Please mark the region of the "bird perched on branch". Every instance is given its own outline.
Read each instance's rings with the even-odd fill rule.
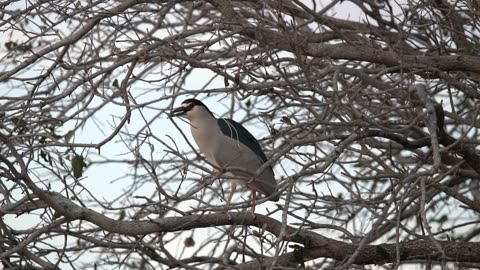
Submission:
[[[231,191],[227,199],[226,206],[228,208],[238,184],[246,186],[252,190],[251,202],[252,204],[251,212],[253,216],[255,208],[256,196],[256,192],[263,193],[270,201],[278,201],[279,197],[276,193],[277,187],[272,168],[270,165],[261,166],[268,161],[260,145],[253,135],[240,124],[230,119],[216,118],[210,110],[200,101],[196,99],[188,99],[182,102],[181,106],[175,109],[171,113],[171,117],[182,116],[190,121],[192,135],[201,152],[205,155],[207,160],[217,167],[225,170],[225,174],[231,178]]]

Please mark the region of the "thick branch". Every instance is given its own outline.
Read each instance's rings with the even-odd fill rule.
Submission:
[[[229,2],[224,0],[211,1],[223,15],[225,21],[230,21],[232,30],[251,39],[257,40],[260,44],[292,52],[301,52],[307,56],[311,56],[320,58],[343,59],[363,61],[385,65],[389,67],[401,66],[406,69],[411,68],[423,68],[434,67],[437,69],[445,71],[467,71],[480,72],[480,57],[476,56],[450,55],[438,56],[414,55],[400,55],[393,51],[367,46],[344,44],[321,44],[309,42],[307,37],[296,31],[277,32],[263,28],[257,27],[249,23],[236,13]]]
[[[337,260],[343,260],[349,256],[355,251],[356,245],[339,242],[326,242],[323,246],[300,249],[293,252],[286,253],[276,260],[278,265],[285,266],[295,266],[302,263],[302,259],[306,261],[311,259],[322,258],[322,257],[333,258]],[[396,244],[383,244],[381,245],[367,245],[361,250],[354,263],[359,265],[372,264],[380,265],[386,263],[391,263],[396,262]],[[438,251],[431,242],[420,240],[414,241],[402,242],[397,246],[400,250],[400,261],[405,261],[422,259],[435,260],[441,260]],[[438,242],[442,247],[449,261],[458,261],[473,262],[480,253],[480,243],[466,243]],[[274,258],[268,258],[263,260],[255,260],[236,266],[237,269],[264,269],[271,264]]]
[[[230,213],[231,219],[225,214],[213,214],[176,217],[168,217],[147,221],[119,221],[111,219],[93,210],[78,206],[68,199],[57,193],[45,191],[51,201],[55,202],[55,210],[71,220],[86,220],[100,227],[105,231],[135,236],[139,236],[152,233],[182,231],[193,229],[228,225],[253,226],[260,228],[264,228],[271,233],[278,236],[282,227],[281,222],[269,217],[257,214],[254,219],[249,213]],[[343,242],[328,238],[314,232],[287,226],[285,240],[295,242],[304,245],[304,249],[284,254],[277,260],[278,264],[284,266],[301,263],[300,257],[305,261],[317,258],[324,257],[340,260],[348,258],[357,248],[356,244]],[[379,264],[396,261],[396,244],[384,244],[380,245],[369,245],[365,246],[355,260],[354,264]],[[448,261],[480,262],[480,243],[475,242],[465,243],[445,242],[440,242]],[[439,259],[437,250],[433,243],[421,240],[400,242],[400,261],[406,261],[416,259]],[[241,265],[239,269],[245,269],[252,267],[257,270],[262,266],[267,266],[272,259],[266,259],[261,262],[257,260]]]
[[[457,140],[446,132],[444,126],[445,118],[442,104],[438,103],[434,105],[437,119],[438,129],[439,142],[445,146],[448,147],[462,156],[469,166],[478,173],[480,174],[480,154],[470,145],[465,143],[460,139]]]

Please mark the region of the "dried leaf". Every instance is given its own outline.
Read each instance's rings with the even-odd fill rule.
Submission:
[[[64,138],[66,142],[69,142],[70,140],[73,136],[75,132],[75,130],[71,129],[73,130],[68,131],[65,135]]]
[[[73,174],[75,178],[79,178],[82,177],[84,170],[84,169],[86,165],[84,161],[84,157],[76,154],[73,158],[72,160],[72,164]]]
[[[191,237],[189,237],[185,239],[184,242],[185,247],[193,247],[195,244],[195,242],[193,238]]]

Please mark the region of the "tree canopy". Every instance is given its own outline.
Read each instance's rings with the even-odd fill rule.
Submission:
[[[172,269],[296,269],[300,267],[328,269],[372,268],[397,269],[407,265],[463,269],[480,268],[480,163],[479,138],[480,88],[480,2],[476,0],[382,1],[339,0],[327,1],[303,0],[220,0],[176,1],[127,0],[117,1],[7,1],[0,3],[0,201],[0,259],[5,269]],[[276,173],[280,202],[258,201],[255,218],[245,211],[249,206],[248,191],[236,192],[229,217],[223,212],[229,185],[222,172],[209,165],[192,140],[188,125],[167,115],[186,98],[200,98],[216,116],[235,119],[257,137]]]

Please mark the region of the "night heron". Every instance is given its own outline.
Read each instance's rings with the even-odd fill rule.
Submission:
[[[252,206],[251,212],[254,213],[256,197],[256,192],[263,193],[270,201],[278,201],[277,187],[273,171],[271,166],[263,166],[263,171],[257,171],[267,160],[266,156],[258,142],[252,134],[240,124],[230,119],[217,119],[207,107],[200,101],[196,99],[188,99],[183,101],[180,107],[175,109],[171,112],[171,116],[182,116],[190,121],[192,135],[201,152],[205,155],[208,161],[219,168],[224,169],[231,180],[231,191],[227,199],[226,206],[228,208],[234,193],[238,184],[244,185],[252,190],[252,194],[251,198]]]

